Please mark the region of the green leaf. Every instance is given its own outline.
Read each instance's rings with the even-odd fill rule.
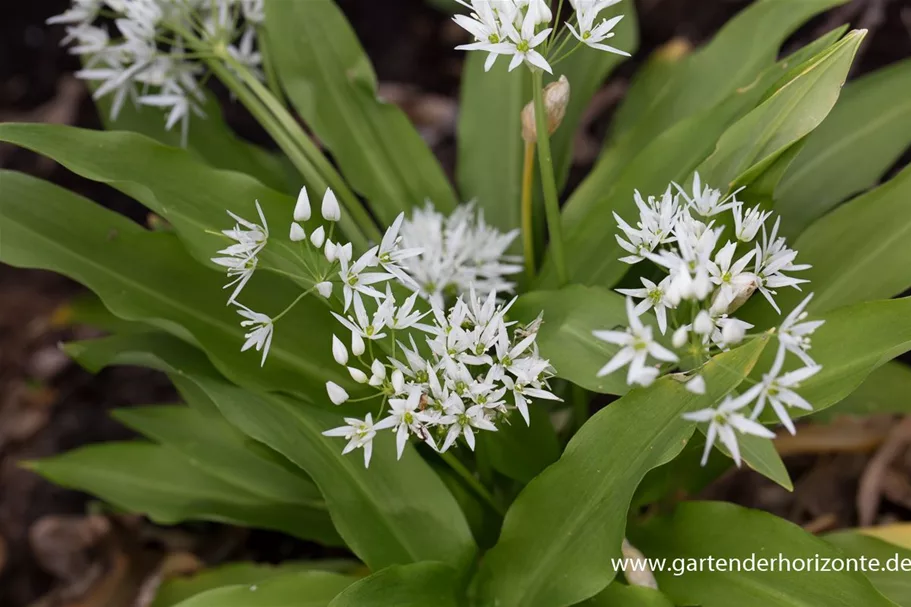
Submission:
[[[114,418],[150,439],[180,452],[202,470],[232,485],[270,501],[298,504],[325,511],[325,503],[312,481],[270,458],[262,456],[262,452],[249,448],[248,444],[255,442],[223,420],[204,415],[186,406],[157,406],[133,407],[114,411]]]
[[[665,559],[665,571],[654,570],[660,589],[676,603],[706,607],[806,607],[810,606],[843,607],[887,607],[893,604],[880,594],[860,572],[780,571],[757,571],[759,565],[750,565],[752,559],[766,558],[766,569],[770,568],[769,561],[778,564],[778,557],[809,560],[840,557],[839,551],[793,524],[770,514],[724,503],[690,502],[680,504],[673,516],[655,519],[629,532],[631,542],[651,559]],[[743,559],[741,569],[734,567],[709,571],[706,565],[702,571],[687,570],[678,575],[672,568],[708,562],[709,557],[716,559]]]
[[[673,603],[663,594],[658,590],[646,587],[625,585],[618,582],[613,582],[603,591],[596,596],[580,604],[581,607],[674,607]]]
[[[288,191],[290,175],[279,157],[253,144],[243,140],[232,131],[224,120],[219,102],[213,94],[209,94],[202,107],[205,117],[191,119],[186,149],[211,167],[248,174],[270,187],[280,191]],[[165,116],[160,109],[131,103],[124,103],[116,120],[110,118],[110,96],[95,101],[99,116],[107,131],[130,131],[144,135],[168,146],[182,147],[180,129],[165,130]]]
[[[338,537],[326,518],[325,512],[293,504],[271,502],[204,472],[181,454],[166,447],[140,442],[111,442],[81,448],[61,455],[27,464],[33,469],[56,484],[88,492],[124,510],[146,514],[155,522],[168,525],[190,520],[205,520],[277,530],[302,538],[340,546]]]
[[[636,510],[646,505],[656,503],[666,503],[670,500],[678,501],[687,497],[697,495],[714,480],[731,467],[732,461],[717,450],[711,451],[706,465],[701,465],[705,442],[703,434],[698,433],[689,441],[679,455],[672,461],[649,472],[640,484],[634,496],[631,509]]]
[[[812,224],[798,238],[793,246],[799,253],[797,262],[811,264],[812,268],[798,274],[809,281],[803,292],[792,289],[780,289],[777,301],[783,312],[792,309],[811,291],[815,293],[811,310],[822,312],[853,303],[887,298],[900,294],[911,285],[911,167],[907,167],[895,178],[841,206]],[[777,314],[769,307],[765,307],[759,322],[771,322]]]
[[[618,347],[595,338],[591,332],[595,330],[603,330],[626,324],[625,298],[612,291],[598,287],[587,287],[579,285],[571,285],[560,290],[546,291],[534,291],[521,296],[512,307],[510,315],[528,323],[543,311],[543,322],[538,333],[537,342],[543,357],[549,360],[556,370],[558,376],[594,392],[613,394],[624,394],[629,390],[622,372],[598,378],[597,373],[617,351]]]
[[[911,550],[871,537],[852,531],[843,531],[823,536],[825,541],[837,547],[849,558],[858,559],[866,557],[868,564],[871,559],[878,559],[876,571],[871,567],[864,568],[864,574],[882,594],[901,607],[911,607]],[[894,564],[892,571],[887,570]]]
[[[66,343],[62,345],[62,349],[88,371],[97,373],[107,366],[116,365],[131,365],[148,367],[168,373],[181,372],[214,377],[219,377],[218,372],[201,351],[173,336],[165,333],[148,331],[141,333],[120,334],[107,337]]]
[[[112,333],[121,333],[146,332],[153,330],[151,326],[140,323],[126,321],[114,315],[106,308],[101,300],[93,292],[83,292],[74,296],[61,310],[63,317],[61,322],[68,325],[84,325]]]
[[[325,571],[303,571],[273,577],[252,584],[234,585],[216,589],[198,594],[180,603],[176,607],[327,607],[335,596],[354,581],[351,577]]]
[[[262,268],[279,270],[295,275],[301,274],[300,247],[291,241],[287,230],[295,201],[289,196],[266,187],[246,174],[212,169],[184,149],[168,147],[144,136],[128,132],[104,132],[57,125],[0,123],[0,140],[18,145],[49,157],[82,177],[110,185],[133,198],[171,223],[191,253],[203,264],[216,268],[209,260],[231,241],[219,233],[235,224],[225,211],[258,221],[255,202],[260,203],[267,221],[272,227],[268,246],[260,254]],[[300,283],[309,286],[309,279],[300,279]],[[325,308],[317,302],[314,308]]]
[[[150,607],[172,607],[192,597],[207,591],[228,586],[240,586],[259,585],[265,581],[292,573],[308,571],[332,571],[340,573],[353,573],[358,564],[352,561],[305,561],[303,562],[289,562],[276,566],[254,563],[233,563],[202,571],[191,577],[181,577],[167,580],[160,586]]]
[[[908,396],[911,392],[911,368],[898,361],[892,361],[874,370],[863,382],[860,386],[845,398],[824,412],[819,418],[830,418],[840,415],[856,415],[863,416],[887,413],[900,414],[911,414],[911,400]]]
[[[266,24],[267,42],[282,84],[296,110],[331,152],[351,186],[371,201],[373,210],[383,224],[389,225],[397,214],[431,199],[439,210],[447,212],[454,208],[456,199],[443,171],[424,141],[399,108],[381,101],[376,96],[376,78],[369,60],[341,11],[332,0],[311,0],[305,3],[280,0],[266,0]]]
[[[316,483],[325,499],[336,528],[351,549],[374,571],[392,565],[431,560],[441,561],[463,568],[473,558],[476,548],[468,525],[455,500],[440,480],[411,447],[407,447],[401,460],[397,462],[393,436],[388,433],[376,437],[370,468],[365,469],[360,451],[347,456],[341,455],[344,441],[323,437],[321,432],[342,424],[341,415],[280,396],[248,392],[221,382],[200,378],[192,378],[216,404],[228,421],[251,437],[271,447],[302,468]]]
[[[456,570],[442,563],[425,562],[408,565],[388,567],[351,585],[332,601],[328,607],[458,607],[464,603],[457,600],[458,594]]]
[[[528,70],[522,69],[507,73],[506,64],[502,61],[489,72],[484,71],[485,53],[469,51],[463,68],[458,133],[458,154],[456,175],[461,195],[467,200],[477,200],[478,208],[483,209],[485,219],[503,231],[520,227],[520,213],[524,148],[521,132],[520,114],[531,93],[531,78]],[[520,246],[517,241],[513,246],[517,251]]]
[[[527,485],[507,512],[499,542],[484,558],[476,582],[481,605],[530,607],[573,604],[599,593],[616,575],[611,559],[619,557],[629,506],[636,488],[648,471],[669,461],[678,455],[694,431],[694,425],[681,418],[683,412],[712,405],[743,381],[766,344],[764,337],[714,359],[706,365],[704,373],[711,394],[699,396],[688,392],[681,383],[666,377],[646,389],[636,389],[593,416],[571,440],[560,460]]]
[[[223,276],[195,264],[172,234],[147,232],[133,222],[54,185],[15,172],[0,172],[1,192],[0,214],[4,227],[0,260],[15,266],[54,270],[82,283],[97,293],[113,313],[124,319],[149,323],[203,348],[219,371],[239,384],[306,394],[323,402],[324,381],[330,380],[355,390],[356,386],[328,355],[333,323],[325,306],[311,298],[298,305],[288,315],[276,333],[267,363],[259,369],[256,353],[240,353],[245,332],[235,311],[224,305]],[[266,273],[252,281],[244,293],[245,303],[257,310],[276,313],[276,302],[291,302],[300,290],[281,277]],[[310,346],[325,343],[325,348]]]
[[[823,121],[834,106],[858,48],[866,32],[855,31],[848,34],[839,42],[793,70],[791,78],[755,109],[729,128],[719,140],[715,151],[699,168],[703,181],[721,188],[748,185],[792,145],[810,132]]]
[[[792,236],[799,234],[811,223],[849,196],[872,187],[911,144],[911,94],[911,59],[885,67],[846,85],[835,107],[826,119],[807,139],[806,145],[786,174],[775,192],[775,208],[782,216],[782,230],[785,235]]]
[[[604,152],[584,185],[586,195],[582,196],[582,190],[571,199],[570,204],[592,204],[591,195],[608,189],[615,180],[620,169],[663,133],[681,121],[718,106],[742,89],[749,87],[761,72],[774,62],[782,44],[799,25],[814,15],[846,0],[765,0],[752,3],[727,23],[708,45],[674,64],[673,69],[660,69],[661,83],[656,85],[655,76],[645,73],[635,79],[625,100],[618,111],[621,126],[607,142]],[[630,115],[635,116],[635,124],[631,122]]]

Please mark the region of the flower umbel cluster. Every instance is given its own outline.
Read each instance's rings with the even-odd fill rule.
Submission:
[[[422,255],[411,257],[403,262],[403,267],[416,283],[422,296],[441,305],[444,299],[452,300],[459,295],[467,295],[471,287],[485,296],[488,292],[511,293],[516,285],[508,277],[522,270],[521,258],[505,254],[518,233],[518,229],[503,233],[486,223],[482,212],[469,203],[461,206],[448,217],[435,210],[430,202],[422,209],[416,209],[401,225],[401,247],[423,249]]]
[[[552,74],[552,66],[582,45],[595,49],[628,56],[626,52],[603,43],[614,35],[613,29],[623,16],[598,19],[605,8],[616,4],[621,0],[570,0],[574,10],[575,27],[571,22],[567,22],[567,28],[557,36],[553,26],[554,13],[551,9],[549,0],[455,0],[472,11],[469,15],[456,15],[453,20],[474,37],[476,42],[457,46],[456,49],[486,51],[488,55],[484,69],[489,71],[500,55],[512,57],[509,66],[510,72],[524,62],[532,69],[539,69]],[[564,49],[571,38],[575,38],[575,43],[571,49]]]
[[[538,355],[535,339],[541,318],[527,325],[519,325],[504,318],[512,303],[498,306],[495,291],[480,299],[472,290],[468,297],[459,297],[453,307],[445,308],[433,303],[429,312],[414,311],[416,293],[411,295],[399,308],[390,290],[371,316],[356,301],[354,317],[335,316],[350,333],[351,357],[342,339],[333,336],[333,352],[336,362],[345,366],[354,380],[374,389],[374,398],[382,401],[376,423],[370,414],[363,420],[346,417],[347,425],[327,431],[324,435],[343,437],[349,441],[344,452],[363,447],[365,465],[369,465],[372,451],[372,439],[378,431],[389,430],[395,432],[398,458],[402,456],[405,445],[412,436],[443,453],[461,437],[473,451],[476,441],[475,432],[496,431],[499,424],[508,422],[512,411],[518,411],[526,424],[530,423],[528,405],[535,399],[560,400],[549,390],[547,382],[552,373],[549,362]],[[348,399],[347,393],[338,385],[328,381],[327,391],[333,403],[340,404]],[[407,342],[396,338],[396,331],[408,332]],[[371,343],[384,338],[384,342],[375,349]],[[372,346],[365,350],[365,338]]]
[[[262,58],[256,43],[256,28],[264,19],[263,0],[73,0],[72,6],[63,13],[49,19],[48,24],[64,24],[67,33],[62,43],[70,45],[70,52],[81,57],[84,68],[76,73],[77,77],[97,84],[95,99],[112,95],[111,118],[115,120],[126,102],[161,108],[166,112],[166,129],[170,129],[179,122],[185,142],[191,114],[201,115],[206,93],[201,82],[206,74],[203,51],[191,48],[190,38],[204,42],[210,53],[221,52],[227,61],[245,67],[262,80]]]
[[[649,386],[658,376],[668,373],[680,373],[692,393],[704,394],[707,387],[699,369],[714,355],[743,341],[753,326],[733,315],[757,290],[777,312],[781,312],[776,302],[777,288],[788,287],[799,289],[806,280],[791,275],[811,266],[794,263],[798,252],[788,247],[785,237],[778,236],[780,217],[769,227],[770,212],[757,207],[746,208],[735,192],[725,198],[719,190],[704,186],[696,173],[691,192],[674,183],[660,196],[644,198],[636,191],[634,199],[640,215],[634,226],[614,214],[621,232],[616,239],[627,255],[620,260],[633,265],[647,260],[666,276],[656,282],[642,276],[642,288],[618,289],[627,299],[628,327],[623,330],[597,331],[593,335],[620,348],[598,373],[601,377],[628,365],[627,384]],[[783,425],[793,434],[795,430],[788,408],[812,410],[811,405],[794,391],[802,381],[816,374],[822,368],[809,356],[810,336],[824,322],[804,320],[811,293],[789,314],[775,333],[779,345],[774,364],[758,383],[739,396],[727,398],[717,409],[709,409],[684,415],[688,420],[710,422],[704,462],[718,437],[740,465],[736,432],[768,437],[774,434],[755,421],[768,403]],[[804,367],[782,374],[787,353],[799,359]],[[725,230],[733,227],[732,238],[723,238]],[[742,413],[752,404],[749,416]]]
[[[548,361],[540,358],[535,341],[541,318],[523,326],[505,317],[513,302],[502,304],[497,295],[513,286],[502,278],[520,268],[503,261],[503,252],[515,235],[501,234],[474,216],[474,208],[468,204],[446,219],[429,205],[408,220],[400,213],[380,242],[355,259],[352,244],[333,241],[335,225],[342,215],[334,192],[327,190],[320,205],[323,222],[314,226],[309,196],[305,187],[297,199],[289,232],[291,243],[301,243],[299,261],[313,285],[274,318],[247,308],[237,300],[258,267],[269,238],[267,219],[257,202],[260,224],[229,213],[236,226],[221,233],[232,242],[212,261],[226,269],[233,290],[228,303],[237,307],[247,334],[242,350],[256,348],[265,364],[276,322],[304,297],[314,292],[326,299],[347,338],[332,337],[333,359],[346,368],[353,381],[370,389],[378,403],[378,411],[363,419],[345,418],[346,425],[324,433],[349,440],[344,452],[363,447],[366,466],[370,461],[375,433],[387,429],[395,433],[399,458],[411,435],[443,453],[461,437],[473,449],[477,430],[495,431],[515,410],[529,423],[528,404],[536,399],[559,400],[547,387],[553,371]],[[331,381],[326,384],[329,400],[338,406],[350,399],[345,388]],[[440,288],[430,288],[427,281],[436,281]]]

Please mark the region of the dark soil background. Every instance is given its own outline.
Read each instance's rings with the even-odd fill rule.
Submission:
[[[118,607],[145,606],[161,578],[221,562],[246,558],[272,562],[312,555],[318,548],[276,534],[205,524],[162,530],[136,517],[102,515],[88,496],[57,488],[19,466],[20,461],[44,457],[88,443],[130,437],[130,432],[109,418],[108,411],[116,407],[172,401],[177,397],[164,376],[141,368],[114,368],[93,376],[72,364],[57,348],[58,342],[97,335],[92,329],[67,325],[66,305],[82,288],[58,275],[0,266],[0,607]],[[845,419],[799,433],[807,438],[781,444],[797,488],[792,495],[752,473],[729,473],[705,491],[702,496],[765,508],[816,531],[868,523],[911,520],[911,426],[887,418]],[[445,15],[423,0],[340,0],[377,68],[384,96],[403,105],[451,173],[455,152],[454,132],[462,54],[452,49],[464,36]],[[58,45],[63,31],[43,25],[46,19],[65,10],[67,0],[4,1],[0,32],[0,121],[54,122],[100,129],[98,117],[83,85],[71,76],[78,62]],[[749,3],[739,0],[637,0],[642,40],[637,56],[624,64],[594,101],[576,145],[574,179],[582,177],[594,160],[602,133],[632,74],[652,50],[678,37],[696,46],[710,38],[729,17]],[[911,56],[911,0],[855,0],[811,21],[791,38],[785,50],[796,48],[842,22],[871,29],[851,77]],[[0,144],[0,165],[51,180],[141,221],[146,213],[138,204],[105,187],[80,179],[49,160]],[[229,106],[226,115],[239,132],[267,146],[267,138],[238,106]]]

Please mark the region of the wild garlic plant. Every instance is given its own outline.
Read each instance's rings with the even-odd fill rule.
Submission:
[[[181,123],[182,139],[186,143],[191,116],[205,117],[202,107],[207,98],[203,83],[209,71],[201,59],[215,57],[219,52],[232,62],[246,68],[260,80],[265,80],[262,56],[258,49],[257,30],[264,20],[264,0],[74,0],[73,5],[63,13],[48,19],[48,24],[63,24],[67,31],[62,43],[70,46],[70,52],[80,57],[84,67],[75,76],[96,84],[95,99],[112,96],[110,116],[115,121],[126,102],[165,109],[167,129]],[[208,50],[192,43],[197,38],[208,46]]]
[[[726,197],[702,181],[696,172],[690,193],[674,182],[659,196],[644,197],[635,191],[635,202],[640,216],[633,226],[614,212],[620,231],[615,240],[628,255],[619,260],[632,266],[646,260],[665,277],[651,281],[647,269],[639,278],[643,287],[616,289],[626,297],[628,327],[624,330],[595,330],[594,337],[621,347],[597,374],[608,375],[628,365],[626,380],[629,385],[650,386],[660,375],[677,372],[689,391],[705,395],[706,384],[699,369],[715,355],[743,342],[753,325],[733,315],[758,291],[777,313],[782,313],[776,302],[777,289],[788,287],[800,290],[807,280],[791,275],[811,268],[810,264],[796,264],[797,251],[789,248],[786,238],[779,235],[780,216],[768,227],[772,213],[757,205],[749,208],[737,199],[738,189]],[[806,321],[805,308],[814,295],[810,294],[788,314],[774,334],[778,341],[778,352],[767,374],[740,396],[728,396],[718,407],[684,414],[686,420],[710,422],[702,464],[706,461],[717,436],[727,448],[739,467],[741,459],[735,432],[769,438],[775,434],[756,421],[767,403],[791,434],[797,432],[787,408],[812,411],[812,405],[793,390],[822,369],[809,355],[812,334],[824,321]],[[799,360],[804,367],[782,374],[787,352]],[[753,404],[749,418],[740,413]],[[641,317],[649,310],[654,319]],[[655,324],[661,336],[654,335]]]
[[[555,374],[548,361],[540,357],[535,341],[542,316],[524,326],[505,318],[515,299],[503,304],[497,294],[511,292],[513,285],[505,277],[520,270],[504,252],[516,234],[503,234],[485,223],[469,203],[445,218],[429,203],[407,220],[402,212],[386,231],[381,242],[354,259],[353,244],[333,241],[336,222],[342,218],[336,195],[327,189],[321,203],[322,224],[314,226],[308,190],[301,188],[289,228],[290,241],[301,244],[299,260],[313,286],[274,317],[251,310],[237,300],[259,265],[259,255],[268,244],[269,228],[258,201],[259,224],[228,211],[236,226],[221,232],[232,243],[211,260],[226,269],[232,291],[228,303],[237,307],[247,334],[241,349],[262,351],[261,366],[266,362],[276,323],[304,297],[314,293],[335,305],[332,313],[347,339],[332,336],[331,351],[336,363],[345,366],[353,381],[368,386],[375,394],[357,400],[378,400],[378,412],[361,419],[345,417],[346,425],[323,433],[348,439],[344,453],[363,448],[365,467],[370,465],[373,439],[378,431],[394,430],[399,459],[411,435],[443,454],[461,437],[473,451],[476,431],[496,431],[498,424],[511,423],[511,413],[517,410],[526,424],[530,424],[529,404],[535,399],[562,400],[549,390],[548,379]],[[328,400],[339,406],[350,399],[348,392],[334,381],[326,381]],[[398,294],[403,289],[411,293],[404,299]]]
[[[844,556],[800,527],[735,505],[681,501],[690,479],[711,477],[722,465],[698,472],[699,426],[706,436],[702,462],[714,447],[787,489],[792,483],[771,439],[774,425],[794,432],[796,419],[835,405],[856,413],[852,391],[897,402],[906,397],[900,362],[885,363],[911,348],[911,298],[896,298],[908,285],[909,168],[877,187],[910,141],[894,105],[907,89],[909,69],[903,63],[850,83],[852,102],[837,101],[865,32],[835,29],[788,55],[780,47],[803,22],[836,3],[756,0],[699,50],[677,42],[638,66],[606,132],[603,153],[576,189],[569,187],[575,135],[610,71],[637,49],[635,3],[630,0],[452,0],[465,58],[454,167],[443,165],[401,108],[380,98],[377,75],[344,11],[367,3],[320,0],[78,0],[54,20],[85,64],[80,76],[95,83],[111,133],[54,125],[0,123],[0,141],[41,153],[85,178],[116,187],[158,216],[167,230],[151,230],[55,185],[12,171],[1,171],[2,262],[61,272],[93,289],[99,301],[88,322],[103,319],[116,335],[66,346],[87,367],[151,360],[170,375],[184,403],[125,409],[116,416],[149,439],[94,445],[32,464],[45,477],[166,525],[197,519],[266,528],[351,552],[352,566],[341,573],[281,574],[262,582],[262,593],[236,584],[189,599],[195,605],[264,607],[274,596],[318,596],[326,604],[371,606],[401,596],[417,605],[556,607],[588,603],[752,604],[757,586],[770,587],[789,605],[891,605],[860,571],[821,573],[817,584],[784,571],[730,571],[746,581],[717,586],[703,573],[648,571],[622,558],[725,555],[747,559],[777,546],[827,558]],[[280,150],[264,150],[238,136],[202,91],[213,78],[250,112]],[[691,188],[667,183],[697,167]]]

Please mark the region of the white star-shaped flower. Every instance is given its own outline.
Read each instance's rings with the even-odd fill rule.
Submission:
[[[372,441],[376,434],[376,429],[372,420],[372,416],[369,412],[364,420],[360,420],[356,418],[344,418],[347,425],[322,432],[323,435],[329,437],[341,437],[349,441],[341,453],[346,454],[358,448],[364,449],[364,465],[368,468],[372,455],[373,444]]]
[[[626,331],[594,331],[592,335],[606,342],[621,346],[619,350],[610,361],[599,370],[596,376],[601,377],[609,374],[628,364],[627,384],[638,384],[644,386],[650,385],[658,375],[658,368],[646,365],[649,354],[660,361],[669,362],[676,362],[679,357],[653,340],[651,327],[643,324],[635,310],[632,299],[627,297],[626,304],[629,326]]]
[[[774,438],[775,434],[760,424],[737,412],[745,405],[728,397],[718,408],[710,408],[683,414],[684,419],[696,422],[710,422],[706,435],[706,444],[701,462],[703,466],[707,463],[708,458],[716,438],[720,438],[721,442],[727,448],[738,467],[741,465],[741,455],[735,431],[765,438]]]

